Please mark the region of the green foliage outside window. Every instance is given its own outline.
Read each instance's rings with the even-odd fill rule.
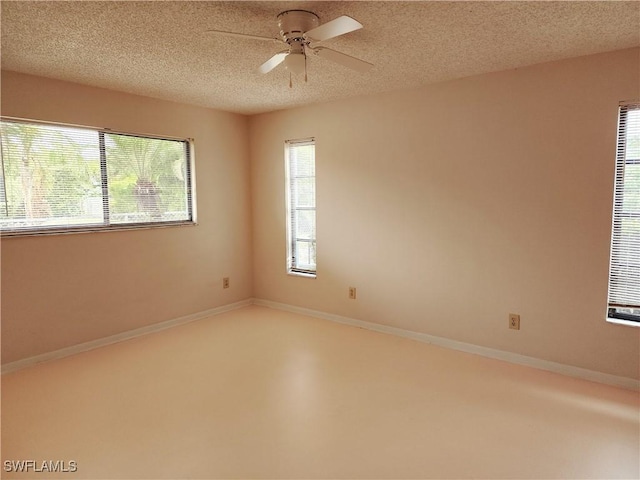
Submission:
[[[101,132],[95,130],[8,121],[2,121],[0,125],[1,141],[0,198],[0,228],[6,232],[28,230],[71,228],[82,226],[104,226],[126,224],[191,221],[191,205],[188,142]],[[108,193],[106,199],[102,192],[105,186]]]

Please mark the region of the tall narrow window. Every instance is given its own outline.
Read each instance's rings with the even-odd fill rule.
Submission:
[[[640,322],[640,102],[622,104],[620,108],[617,147],[613,219],[608,301],[608,319],[619,322]]]
[[[141,227],[156,225],[193,223],[189,141],[131,135],[80,127],[3,119],[0,123],[0,230],[3,235],[14,235]]]
[[[313,139],[286,141],[285,149],[287,180],[287,214],[288,272],[316,276],[316,211],[315,188],[315,143]]]

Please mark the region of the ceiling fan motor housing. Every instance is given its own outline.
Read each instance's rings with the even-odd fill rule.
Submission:
[[[303,40],[303,34],[319,25],[319,17],[312,12],[301,10],[289,10],[280,13],[277,17],[280,30],[280,35],[287,44],[298,43]]]

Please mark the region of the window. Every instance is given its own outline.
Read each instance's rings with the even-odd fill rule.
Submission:
[[[305,140],[293,140],[285,142],[285,149],[287,180],[287,216],[288,272],[312,276],[316,274],[316,213],[315,190],[315,142],[312,138]]]
[[[189,141],[141,136],[86,128],[3,119],[0,123],[0,230],[3,236],[40,233],[60,233],[142,226],[193,223],[193,216]]]
[[[622,104],[620,108],[616,163],[614,202],[608,300],[608,319],[615,322],[640,325],[640,297],[640,102]]]

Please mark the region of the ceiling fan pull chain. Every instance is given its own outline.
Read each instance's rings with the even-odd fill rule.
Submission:
[[[304,80],[305,78],[305,83],[307,83],[307,57],[306,54],[304,58],[305,60],[305,75]]]
[[[292,88],[292,75],[290,71],[290,77],[289,88]]]

